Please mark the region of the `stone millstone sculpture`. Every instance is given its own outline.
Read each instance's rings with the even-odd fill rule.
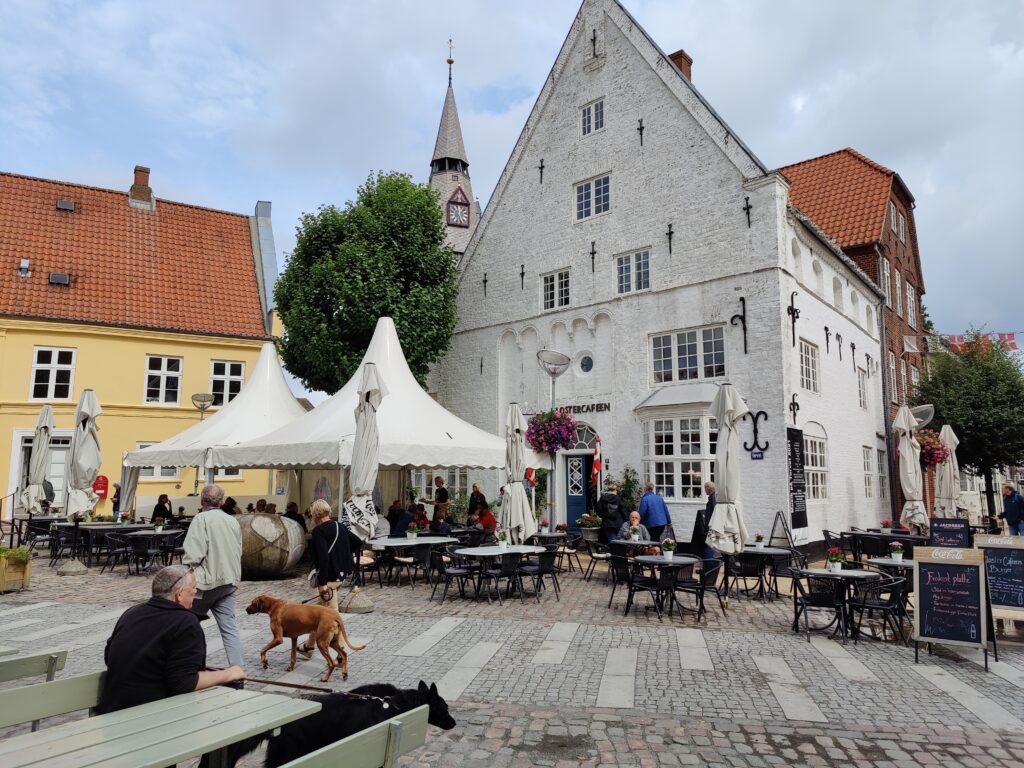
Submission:
[[[297,522],[275,514],[244,514],[236,517],[242,531],[242,579],[253,580],[278,577],[296,565],[304,553],[306,546],[305,533]]]

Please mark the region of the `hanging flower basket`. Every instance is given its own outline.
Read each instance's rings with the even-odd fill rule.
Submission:
[[[942,463],[950,457],[950,450],[936,431],[928,429],[923,429],[916,432],[916,437],[921,449],[920,457],[922,465],[926,468],[935,466]]]
[[[553,454],[560,450],[571,448],[576,442],[576,420],[570,413],[560,410],[554,410],[536,414],[529,421],[525,439],[527,444],[536,451]]]

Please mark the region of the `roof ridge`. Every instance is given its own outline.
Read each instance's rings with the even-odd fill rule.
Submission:
[[[874,170],[888,176],[894,176],[895,172],[869,158],[851,147],[844,148],[783,166],[776,169],[781,172],[785,173],[786,169],[794,168],[823,160],[838,155],[847,154],[867,165]]]
[[[86,184],[55,179],[51,179],[6,171],[0,171],[0,177],[6,177],[88,190],[108,194],[129,197],[129,192]],[[178,201],[155,197],[153,199],[166,205],[172,205],[245,218],[251,218],[248,214]]]

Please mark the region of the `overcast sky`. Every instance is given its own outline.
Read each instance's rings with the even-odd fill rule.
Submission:
[[[280,263],[292,246],[298,217],[324,203],[343,204],[373,169],[402,170],[425,182],[446,86],[447,39],[455,38],[455,87],[476,196],[486,202],[579,7],[575,0],[327,2],[53,2],[6,0],[0,4],[0,170],[127,190],[135,163],[151,166],[156,196],[250,214],[257,200],[271,200]],[[972,324],[993,331],[1024,331],[1024,291],[1021,286],[1024,154],[1024,0],[964,2],[867,0],[856,2],[725,0],[626,0],[625,5],[666,53],[684,47],[694,59],[693,83],[767,167],[777,167],[848,146],[899,172],[917,199],[916,217],[927,291],[923,301],[941,333],[959,333]]]

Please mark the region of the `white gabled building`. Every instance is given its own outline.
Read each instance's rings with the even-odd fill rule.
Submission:
[[[517,401],[529,412],[549,407],[549,379],[537,365],[536,352],[547,347],[571,356],[572,368],[557,381],[557,405],[573,408],[581,425],[577,449],[559,455],[553,491],[555,521],[575,520],[585,505],[594,437],[600,436],[606,466],[617,476],[627,464],[654,482],[670,504],[679,535],[688,535],[696,510],[704,505],[702,482],[712,476],[716,427],[707,410],[721,382],[730,381],[759,417],[756,449],[751,420],[744,422],[741,436],[754,453],[743,465],[741,500],[750,532],[770,529],[777,510],[790,510],[787,427],[801,430],[806,451],[807,525],[797,532],[798,540],[821,539],[821,529],[873,524],[888,507],[886,494],[880,494],[877,451],[884,448],[877,291],[866,276],[789,203],[786,177],[768,170],[725,124],[690,82],[686,54],[666,56],[616,0],[584,1],[460,264],[459,320],[449,353],[432,374],[430,388],[447,408],[480,427],[500,433],[508,402]],[[791,296],[799,317],[788,314]]]

